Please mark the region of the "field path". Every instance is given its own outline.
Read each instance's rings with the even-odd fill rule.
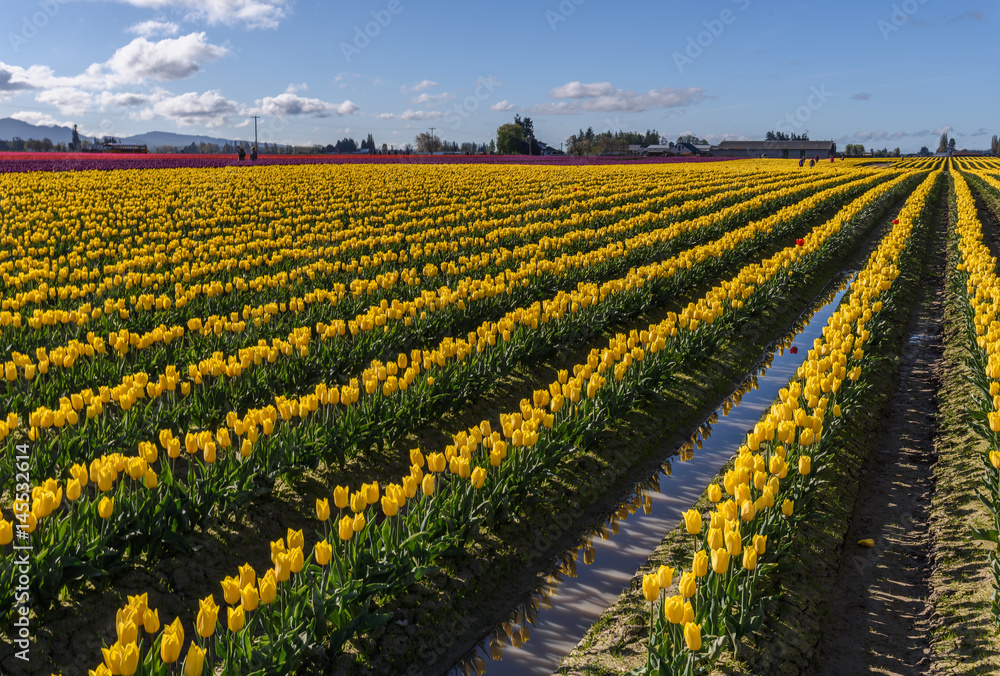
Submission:
[[[839,581],[830,589],[830,614],[810,673],[825,676],[872,673],[905,676],[931,673],[930,587],[932,539],[929,527],[929,512],[934,491],[935,431],[938,411],[937,396],[943,359],[944,238],[938,232],[923,275],[920,303],[913,315],[906,345],[900,361],[898,386],[881,427],[877,443],[845,543]],[[867,548],[857,544],[861,539],[874,539],[875,547]]]

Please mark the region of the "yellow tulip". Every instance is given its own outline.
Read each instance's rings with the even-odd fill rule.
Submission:
[[[747,570],[753,571],[756,567],[758,555],[756,549],[749,547],[743,550],[743,567]]]
[[[139,653],[138,646],[133,641],[124,646],[122,653],[122,657],[120,669],[121,676],[133,676],[137,670],[139,659]]]
[[[422,490],[425,496],[429,497],[434,495],[435,488],[434,475],[428,474],[423,478],[422,485]]]
[[[290,569],[292,573],[300,573],[304,565],[304,557],[302,547],[295,547],[289,551]]]
[[[321,499],[323,500],[316,498],[316,514],[319,521],[326,522],[330,517],[330,507],[328,498]]]
[[[361,533],[364,529],[366,525],[366,519],[364,513],[358,513],[354,518],[352,526],[354,533]]]
[[[252,585],[256,584],[256,574],[252,566],[248,563],[239,567],[240,581],[239,582],[241,589],[246,587],[248,585]]]
[[[201,676],[204,666],[205,651],[198,646],[196,642],[192,641],[188,652],[184,662],[183,676]]]
[[[214,634],[218,616],[219,608],[215,603],[213,596],[209,596],[199,601],[199,610],[196,620],[196,629],[198,634],[203,638],[209,638]]]
[[[666,600],[664,612],[667,619],[671,624],[680,624],[684,618],[684,600],[681,596],[675,595]]]
[[[811,473],[811,456],[800,456],[798,465],[799,469],[799,473],[802,475],[807,475]]]
[[[347,487],[337,486],[334,490],[334,502],[338,509],[344,509],[348,506],[349,492]]]
[[[395,500],[388,496],[381,497],[382,510],[386,517],[391,517],[397,515],[399,507]]]
[[[235,633],[241,631],[245,626],[245,615],[243,606],[241,605],[234,608],[227,608],[228,614],[227,623],[230,631]]]
[[[158,609],[147,610],[144,615],[143,624],[144,630],[149,634],[155,634],[160,628],[160,621],[158,615]]]
[[[240,594],[242,607],[247,611],[253,612],[258,606],[260,599],[256,586],[249,584],[241,590]]]
[[[692,535],[696,535],[700,533],[703,525],[701,513],[696,510],[692,509],[683,513],[684,520],[686,525],[687,532]]]
[[[332,558],[332,547],[327,540],[322,540],[314,545],[313,555],[317,565],[324,566],[330,562]]]
[[[724,574],[728,571],[730,556],[729,552],[725,549],[712,549],[711,560],[712,568],[715,573],[720,575]]]
[[[644,574],[642,586],[643,593],[647,601],[651,603],[656,601],[659,596],[659,589],[658,578],[656,574]]]
[[[106,519],[110,518],[113,512],[114,504],[114,498],[103,497],[98,506],[98,511],[99,515],[102,519]]]
[[[707,573],[709,560],[708,559],[708,555],[705,550],[699,550],[695,555],[692,566],[692,571],[696,577],[704,577]]]
[[[708,499],[713,503],[717,503],[721,501],[722,495],[721,487],[716,483],[712,483],[708,488]]]
[[[699,651],[702,647],[701,626],[692,622],[687,622],[684,627],[684,636],[687,647],[690,651],[695,652]]]
[[[276,581],[273,569],[269,569],[260,579],[258,585],[260,602],[266,605],[272,603],[276,597]]]
[[[737,530],[726,534],[725,536],[726,548],[731,556],[739,556],[742,551],[742,546],[741,535]]]
[[[782,508],[782,512],[784,516],[789,517],[792,515],[794,508],[794,501],[787,499],[783,501]]]
[[[238,578],[228,576],[220,583],[223,589],[225,602],[231,605],[234,605],[240,601],[240,590]]]
[[[682,597],[686,599],[693,597],[697,588],[697,577],[692,573],[685,572],[682,573],[679,585],[679,590]]]
[[[291,558],[289,552],[280,552],[277,556],[274,565],[275,578],[277,582],[285,582],[290,578],[291,570]]]
[[[286,539],[288,544],[288,549],[297,548],[302,548],[304,545],[304,535],[302,530],[294,531],[290,527],[287,531]]]
[[[754,548],[758,555],[763,555],[766,550],[767,536],[763,535],[755,534],[752,539]]]
[[[340,521],[338,525],[339,527],[339,535],[341,539],[345,541],[350,540],[354,532],[353,529],[353,519],[348,516],[344,516]]]
[[[658,567],[657,575],[657,579],[659,587],[664,590],[670,587],[672,583],[675,570],[667,565],[662,565]]]

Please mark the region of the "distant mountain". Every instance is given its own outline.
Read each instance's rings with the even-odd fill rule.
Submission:
[[[60,126],[39,126],[11,118],[0,119],[0,139],[9,141],[18,136],[23,140],[48,138],[55,143],[70,143],[72,139],[72,128]],[[182,148],[194,143],[214,143],[221,146],[228,142],[235,140],[198,135],[188,135],[169,132],[152,131],[128,137],[116,137],[119,142],[129,144],[146,144],[150,150],[155,152],[158,148],[166,146]],[[81,133],[81,138],[92,140],[94,139]]]
[[[18,137],[24,140],[33,139],[41,140],[48,137],[53,143],[70,143],[72,139],[72,128],[60,126],[39,126],[11,118],[0,119],[0,139],[9,140]]]
[[[227,139],[196,135],[186,135],[169,132],[152,131],[129,137],[118,137],[119,142],[131,144],[146,144],[151,150],[162,146],[185,147],[193,143],[197,144],[204,143],[214,143],[221,146],[236,139]]]

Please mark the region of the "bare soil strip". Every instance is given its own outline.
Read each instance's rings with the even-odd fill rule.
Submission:
[[[992,625],[990,606],[992,580],[987,567],[988,544],[974,539],[971,528],[990,528],[992,521],[988,511],[975,495],[975,489],[981,485],[982,469],[981,457],[986,447],[985,441],[967,424],[966,414],[971,402],[965,360],[967,351],[958,301],[949,281],[946,288],[949,296],[945,309],[945,345],[937,445],[939,461],[935,467],[936,491],[932,505],[931,526],[934,542],[934,566],[931,579],[933,611],[931,618],[931,638],[933,645],[934,673],[984,676],[1000,672],[1000,638]],[[995,253],[998,234],[997,219],[986,207],[997,210],[996,198],[982,200],[982,193],[972,184],[984,230],[984,241]],[[949,250],[949,272],[954,269],[956,251]]]
[[[936,460],[935,433],[938,415],[937,393],[943,364],[944,237],[938,235],[926,263],[919,306],[913,314],[899,369],[899,384],[883,421],[845,542],[839,580],[830,588],[827,624],[810,673],[826,676],[871,673],[905,676],[930,673],[929,605],[932,533],[929,527],[929,513],[935,488],[933,464]],[[859,540],[874,540],[874,548],[862,547]]]

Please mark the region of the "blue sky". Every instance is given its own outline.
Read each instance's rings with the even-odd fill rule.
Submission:
[[[604,0],[438,0],[5,0],[0,41],[0,115],[43,124],[78,124],[87,135],[127,135],[156,130],[236,138],[252,137],[251,115],[259,115],[261,139],[298,143],[330,143],[347,136],[401,147],[432,126],[444,140],[489,142],[497,127],[519,114],[533,118],[537,138],[557,145],[580,128],[645,130],[653,127],[670,140],[689,132],[711,140],[759,138],[770,129],[809,134],[810,138],[914,151],[924,144],[934,150],[942,131],[956,138],[959,147],[984,148],[1000,129],[995,78],[1000,60],[996,3],[934,0],[871,1],[849,0],[710,0],[703,2]]]

